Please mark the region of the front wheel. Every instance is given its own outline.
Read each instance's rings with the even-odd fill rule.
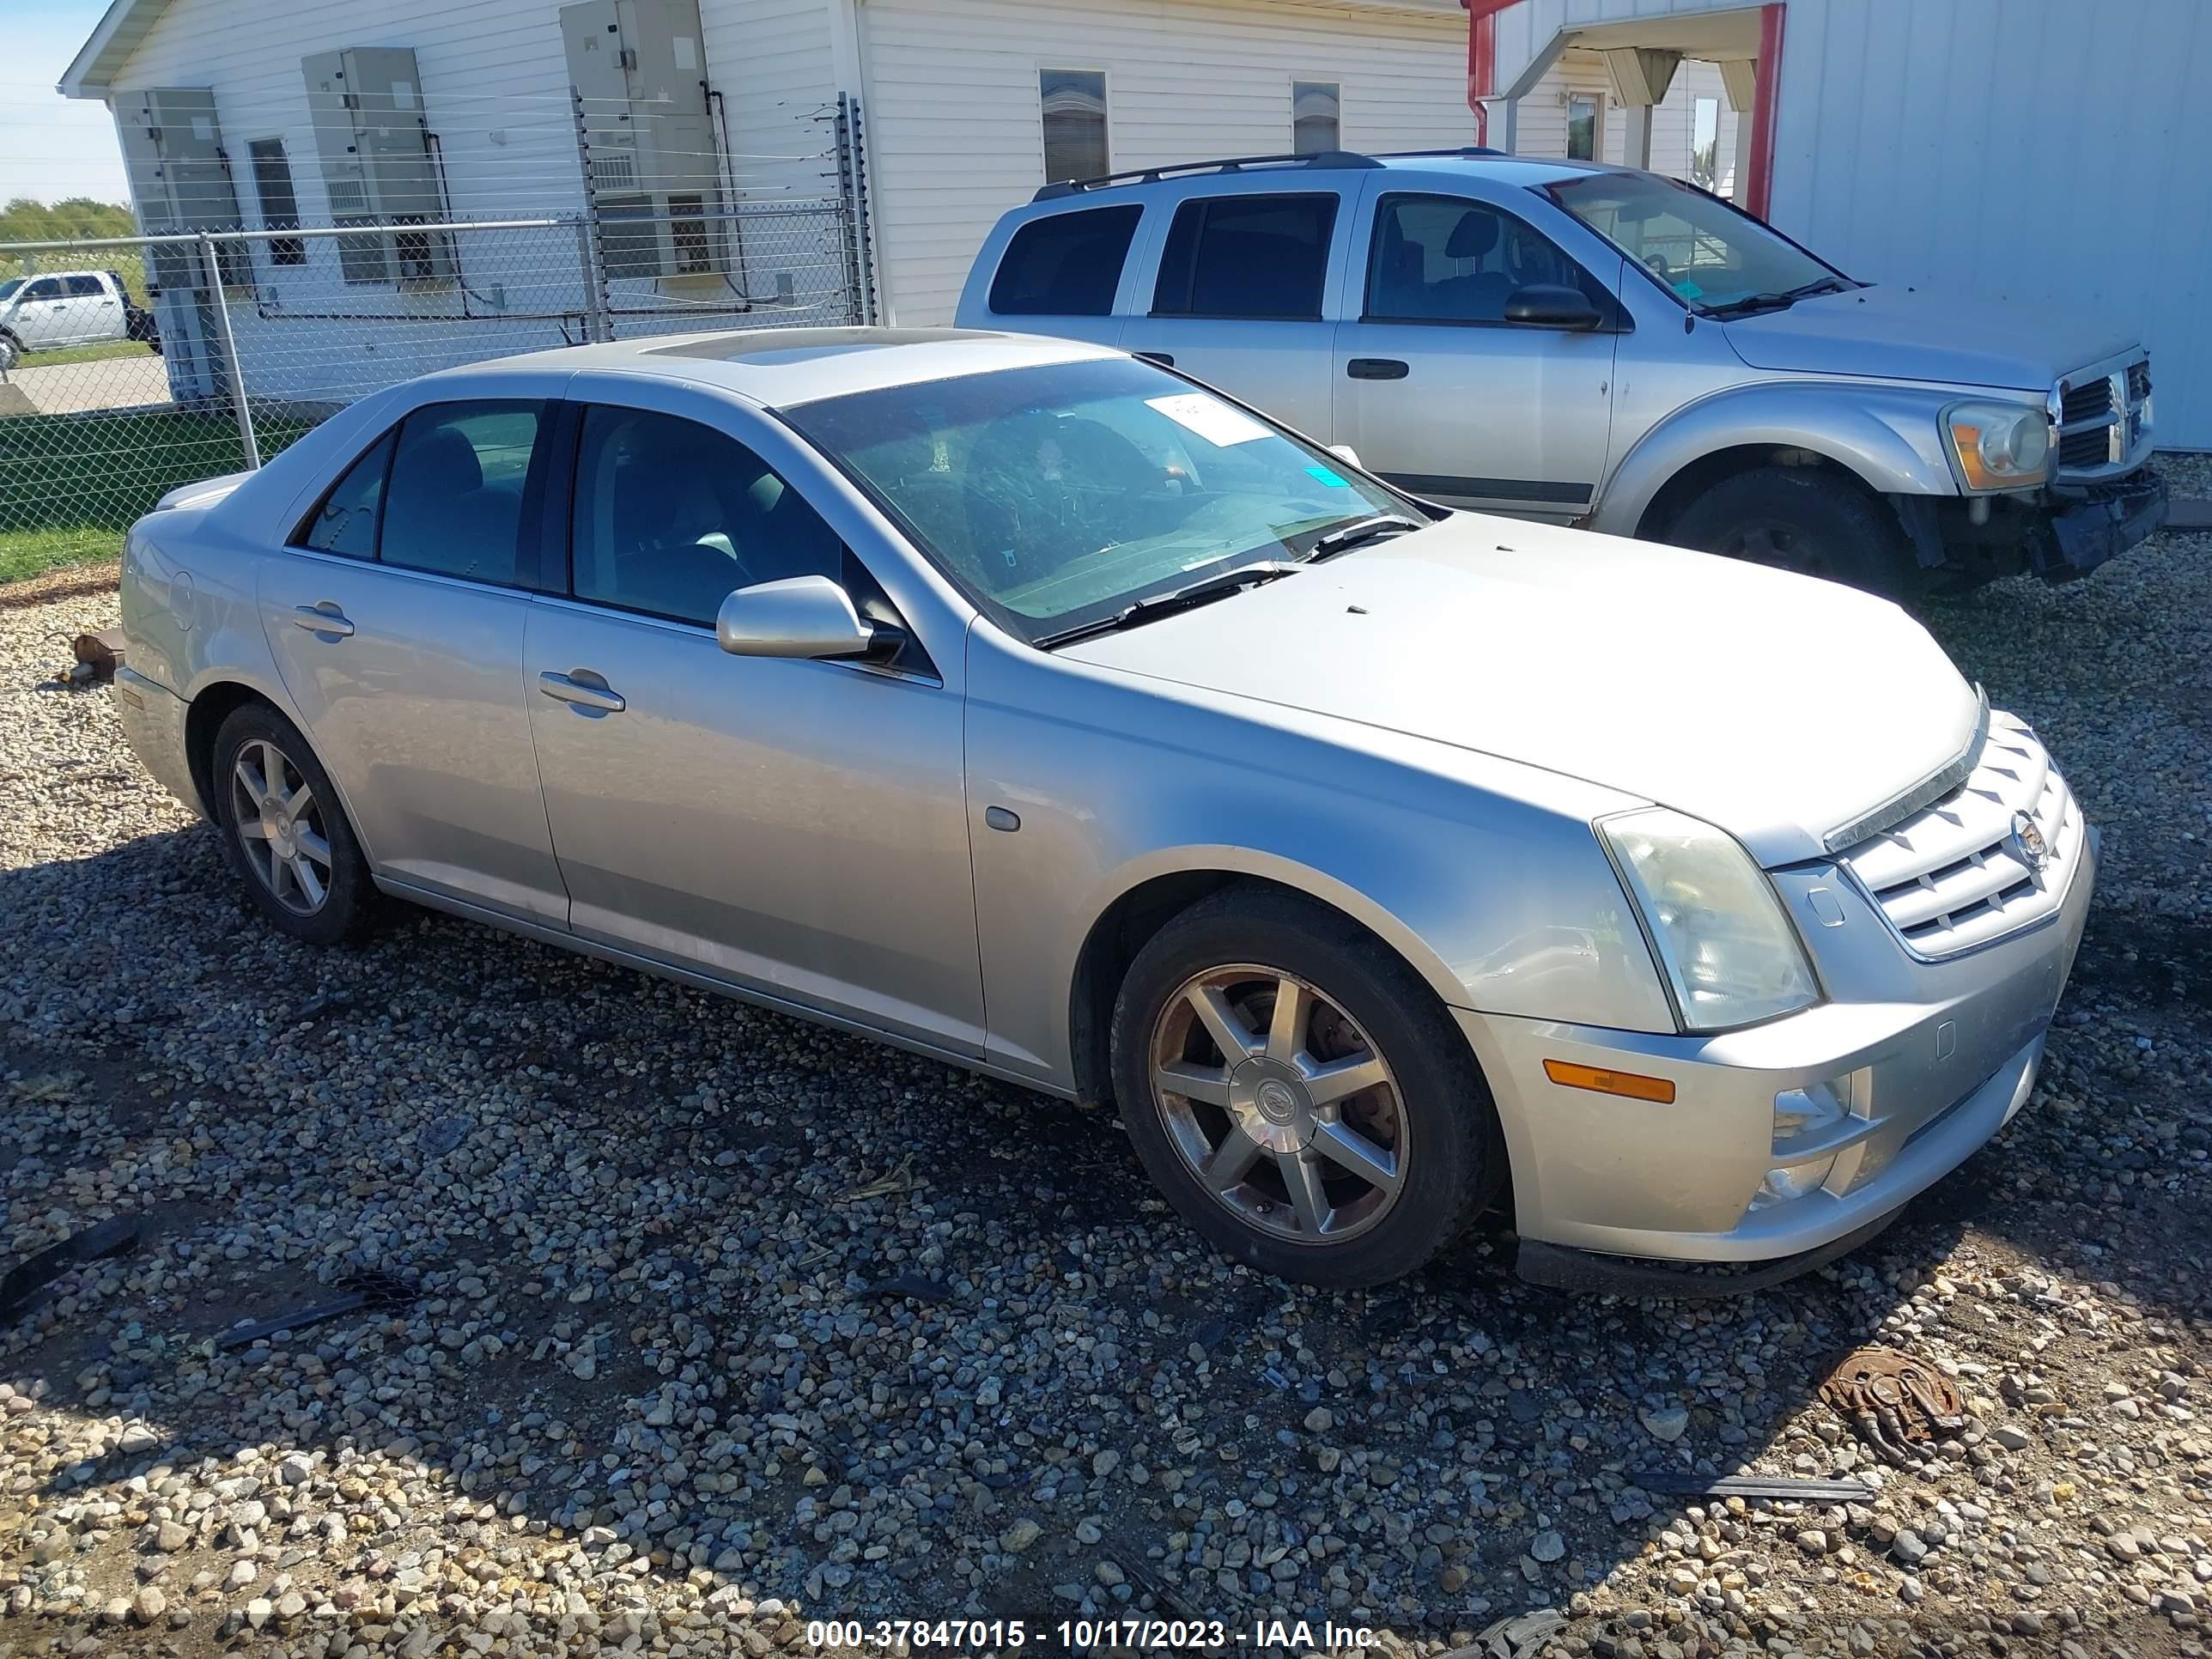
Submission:
[[[1114,1074],[1123,1120],[1146,1168],[1180,1214],[1223,1250],[1279,1278],[1339,1289],[1376,1285],[1413,1271],[1458,1238],[1498,1190],[1505,1164],[1496,1114],[1465,1042],[1427,987],[1392,952],[1334,911],[1291,894],[1231,887],[1169,922],[1137,955],[1117,1000],[1113,1034]]]
[[[1905,597],[1913,586],[1918,566],[1893,511],[1858,485],[1815,467],[1767,466],[1727,477],[1690,502],[1670,526],[1663,539],[1674,544],[1830,580],[1893,598]]]
[[[0,332],[0,373],[10,372],[18,366],[21,355],[20,343],[11,335]]]
[[[211,802],[228,857],[258,908],[281,932],[309,943],[331,945],[358,936],[372,919],[376,894],[366,860],[329,778],[301,732],[266,704],[247,703],[234,710],[220,726],[214,746]]]

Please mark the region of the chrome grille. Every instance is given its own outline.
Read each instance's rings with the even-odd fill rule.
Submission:
[[[2063,377],[2053,389],[2050,406],[2058,425],[2055,477],[2060,483],[2087,483],[2127,472],[2143,460],[2150,447],[2151,378],[2147,356],[2138,351],[2081,368]]]
[[[1924,957],[1940,959],[1990,942],[2053,914],[2060,906],[2082,856],[2087,830],[2076,803],[2031,728],[2008,714],[1996,713],[1973,772],[1951,793],[1900,823],[1860,842],[1842,857],[1910,950]],[[2020,816],[2032,823],[2045,849],[2045,862],[2037,866]]]

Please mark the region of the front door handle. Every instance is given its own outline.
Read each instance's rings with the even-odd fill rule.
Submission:
[[[338,606],[332,601],[325,601],[316,605],[301,605],[295,608],[294,621],[295,625],[326,638],[345,638],[353,636],[356,631],[355,625],[343,615]]]
[[[1349,378],[1363,380],[1400,380],[1407,378],[1410,371],[1409,363],[1401,360],[1383,358],[1357,357],[1348,360],[1346,371]]]
[[[623,712],[626,707],[625,699],[602,683],[596,684],[548,670],[539,675],[539,685],[542,694],[576,707],[580,711],[599,714]]]
[[[1132,354],[1136,357],[1164,367],[1173,368],[1176,360],[1172,354],[1164,352],[1139,350]]]

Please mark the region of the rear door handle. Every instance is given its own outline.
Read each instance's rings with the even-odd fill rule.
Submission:
[[[1409,364],[1404,361],[1384,358],[1356,357],[1348,360],[1346,371],[1349,378],[1364,380],[1400,380],[1407,378],[1410,371]]]
[[[538,676],[541,693],[595,714],[623,712],[626,707],[625,699],[602,683],[595,684],[547,670]]]
[[[1165,367],[1172,368],[1176,361],[1172,354],[1164,352],[1139,350],[1132,354],[1138,358]]]
[[[339,608],[334,602],[325,601],[315,605],[295,606],[293,620],[297,626],[322,636],[331,638],[345,638],[353,636],[356,631],[355,625],[343,615]]]

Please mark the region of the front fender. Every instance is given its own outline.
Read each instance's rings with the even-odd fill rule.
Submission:
[[[1943,387],[1917,388],[1808,380],[1765,382],[1719,391],[1675,410],[1638,439],[1613,469],[1589,526],[1611,535],[1638,536],[1653,501],[1669,481],[1694,463],[1723,450],[1745,447],[1798,448],[1818,454],[1852,472],[1872,489],[1884,495],[1945,496],[1960,493],[1940,432],[1940,411],[1959,394]]]

